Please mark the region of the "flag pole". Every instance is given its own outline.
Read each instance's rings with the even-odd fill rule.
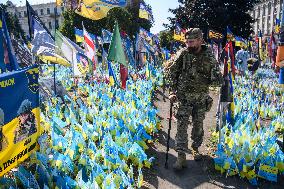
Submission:
[[[54,71],[53,75],[54,79],[54,93],[56,97],[56,67],[55,62],[53,65]],[[55,4],[54,15],[54,24],[55,22],[54,31],[54,37],[56,33],[56,22],[57,8],[57,0]]]

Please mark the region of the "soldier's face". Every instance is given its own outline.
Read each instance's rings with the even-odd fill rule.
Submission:
[[[190,52],[194,52],[193,53],[198,51],[198,49],[200,49],[202,42],[202,40],[200,39],[187,39],[186,42],[188,49]]]

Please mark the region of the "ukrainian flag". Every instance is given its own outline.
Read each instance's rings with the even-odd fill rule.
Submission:
[[[117,82],[117,81],[112,68],[111,65],[110,61],[108,61],[108,65],[109,77],[109,84],[110,86],[114,86]]]
[[[84,41],[83,32],[83,30],[78,30],[80,29],[75,28],[75,34],[76,42],[79,43]]]
[[[236,35],[235,40],[235,46],[244,47],[245,47],[246,49],[247,45],[245,41],[242,37],[237,37]]]
[[[145,3],[140,3],[139,16],[139,17],[144,19],[151,20],[153,16],[152,15],[152,11],[147,7]]]
[[[107,16],[108,11],[113,8],[116,7],[125,7],[126,5],[126,0],[107,1],[105,0],[81,0],[80,3],[79,7],[77,8],[75,12],[80,15],[87,18],[94,20],[99,20]]]

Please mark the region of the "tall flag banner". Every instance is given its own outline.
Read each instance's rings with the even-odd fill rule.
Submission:
[[[174,40],[178,41],[185,42],[185,30],[181,28],[181,27],[177,22],[176,25],[174,32]]]
[[[27,13],[28,18],[29,32],[31,40],[33,39],[34,35],[34,20],[36,20],[41,26],[50,36],[53,40],[54,39],[52,35],[49,30],[45,27],[45,24],[43,24],[40,18],[36,12],[35,12],[31,6],[28,1],[26,1]]]
[[[209,30],[208,34],[208,38],[216,43],[221,43],[223,41],[224,35],[221,33],[217,32],[213,30]]]
[[[275,33],[278,34],[280,33],[280,26],[281,22],[280,19],[276,18],[275,25]]]
[[[140,4],[139,13],[139,18],[150,20],[153,20],[153,14],[151,9],[147,6],[145,2],[141,2]]]
[[[89,33],[86,30],[83,24],[83,32],[85,44],[85,53],[87,57],[91,60],[92,60],[93,64],[93,68],[95,71],[96,67],[97,60],[96,55],[96,47],[94,41],[91,37]]]
[[[55,53],[55,41],[42,26],[39,22],[32,17],[33,21],[34,37],[31,43],[32,45],[32,47],[31,52],[36,55],[45,62],[49,63],[48,62],[60,64],[66,66],[70,66],[70,64],[66,59],[59,55]]]
[[[276,48],[277,50],[276,41],[274,36],[274,32],[271,33],[269,44],[270,42],[269,47],[269,56],[273,62],[273,68],[275,63],[276,57]]]
[[[259,50],[258,48],[259,53],[259,57],[262,61],[264,57],[263,56],[262,40],[262,33],[260,29],[258,36],[259,40],[258,38],[258,44]]]
[[[72,6],[74,7],[76,13],[84,17],[94,20],[99,20],[107,16],[108,11],[113,8],[116,7],[125,7],[127,3],[126,0],[81,0],[76,2],[78,3]]]
[[[1,74],[0,79],[0,151],[0,176],[2,176],[10,170],[18,165],[30,156],[33,151],[38,149],[37,140],[41,133],[40,124],[39,94],[39,83],[38,85],[39,70],[37,65],[33,65],[33,66],[17,71]]]
[[[126,89],[126,82],[128,75],[128,71],[127,67],[128,67],[124,50],[119,30],[118,23],[116,22],[112,38],[111,43],[109,49],[108,59],[109,61],[113,61],[119,63],[120,63],[120,73],[122,85],[123,90],[124,89]]]
[[[73,67],[73,72],[74,76],[78,76],[85,75],[89,70],[89,65],[87,57],[83,56],[84,52],[84,50],[82,49],[75,43],[66,37],[62,35],[59,31],[56,31],[55,37],[56,41],[56,47],[58,54],[62,55],[64,57],[70,62],[72,63]]]
[[[234,35],[228,26],[227,27],[227,41],[235,41],[235,39]]]
[[[4,47],[2,51],[4,51],[4,60],[5,66],[8,71],[11,71],[19,69],[19,67],[15,54],[13,50],[11,41],[10,37],[6,23],[5,18],[5,14],[3,10],[1,17],[2,23],[1,22],[2,28],[2,43],[3,47]]]
[[[110,43],[111,41],[112,36],[113,34],[109,31],[105,29],[102,29],[102,39],[103,43]]]

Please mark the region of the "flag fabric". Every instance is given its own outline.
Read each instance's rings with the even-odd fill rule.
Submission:
[[[143,19],[152,20],[153,20],[153,16],[152,11],[146,4],[145,2],[141,2],[140,4],[139,13],[139,17]]]
[[[114,72],[111,65],[110,61],[108,61],[108,66],[109,80],[109,84],[110,86],[114,86],[117,82]]]
[[[224,37],[225,36],[221,33],[217,32],[213,30],[209,30],[208,34],[208,38],[216,43],[221,43]]]
[[[281,21],[280,19],[276,18],[275,25],[275,33],[278,34],[280,33],[280,29]]]
[[[276,41],[274,36],[274,32],[272,32],[270,37],[269,46],[269,55],[273,60],[276,56],[276,47],[277,49]]]
[[[39,75],[39,70],[38,65],[34,65],[20,70],[1,74],[0,79],[0,86],[4,83],[5,87],[0,87],[0,100],[1,128],[2,128],[1,133],[0,166],[0,177],[5,174],[13,168],[17,166],[31,155],[33,151],[38,149],[38,138],[42,132],[40,129],[40,119],[39,96],[39,85],[38,81]]]
[[[185,30],[181,28],[181,27],[177,22],[175,27],[174,34],[174,40],[178,41],[185,42]]]
[[[106,0],[80,0],[82,1],[78,1],[77,5],[75,5],[75,12],[80,15],[87,18],[94,20],[99,20],[107,16],[108,11],[113,8],[116,7],[125,7],[127,2],[125,1],[127,0],[118,0],[114,1]]]
[[[50,62],[60,64],[66,66],[71,66],[69,62],[64,58],[56,53],[55,50],[55,41],[42,26],[40,23],[32,17],[33,21],[34,37],[31,43],[32,45],[31,52],[36,55],[40,58],[45,62],[47,63]]]
[[[123,47],[122,41],[119,30],[118,23],[116,23],[115,26],[111,42],[109,49],[108,58],[109,61],[113,61],[124,65],[127,67],[127,64],[125,55]]]
[[[125,54],[120,34],[119,29],[118,23],[116,22],[112,38],[111,43],[109,49],[108,59],[109,61],[113,61],[119,63],[120,63],[120,77],[123,89],[126,89],[126,82],[128,75],[128,71],[127,67],[128,67],[126,60]]]
[[[84,41],[83,30],[78,30],[80,29],[75,28],[75,39],[77,43],[80,43]]]
[[[247,43],[246,43],[245,39],[244,39],[241,37],[235,36],[235,46],[241,47],[245,47],[246,48],[247,47]]]
[[[96,67],[97,60],[96,55],[96,47],[94,42],[90,35],[86,30],[83,24],[83,30],[85,45],[85,53],[87,57],[91,60],[92,60],[93,64],[93,68],[95,71]]]
[[[17,62],[15,54],[13,50],[11,41],[9,32],[8,31],[8,30],[5,19],[5,14],[3,10],[0,21],[1,20],[2,20],[1,23],[2,29],[1,34],[2,32],[1,38],[3,47],[5,47],[2,50],[2,55],[4,59],[3,60],[2,57],[0,57],[3,61],[4,60],[5,66],[8,71],[18,70],[19,68],[18,62]],[[4,69],[3,63],[1,67],[3,67]]]
[[[227,41],[235,41],[235,39],[234,35],[228,26],[227,27]]]
[[[264,57],[263,58],[264,53],[263,55],[262,41],[262,34],[261,29],[258,34],[258,45],[259,57],[262,61]]]
[[[102,39],[103,43],[110,43],[111,41],[112,36],[113,34],[109,31],[105,29],[102,29]]]

